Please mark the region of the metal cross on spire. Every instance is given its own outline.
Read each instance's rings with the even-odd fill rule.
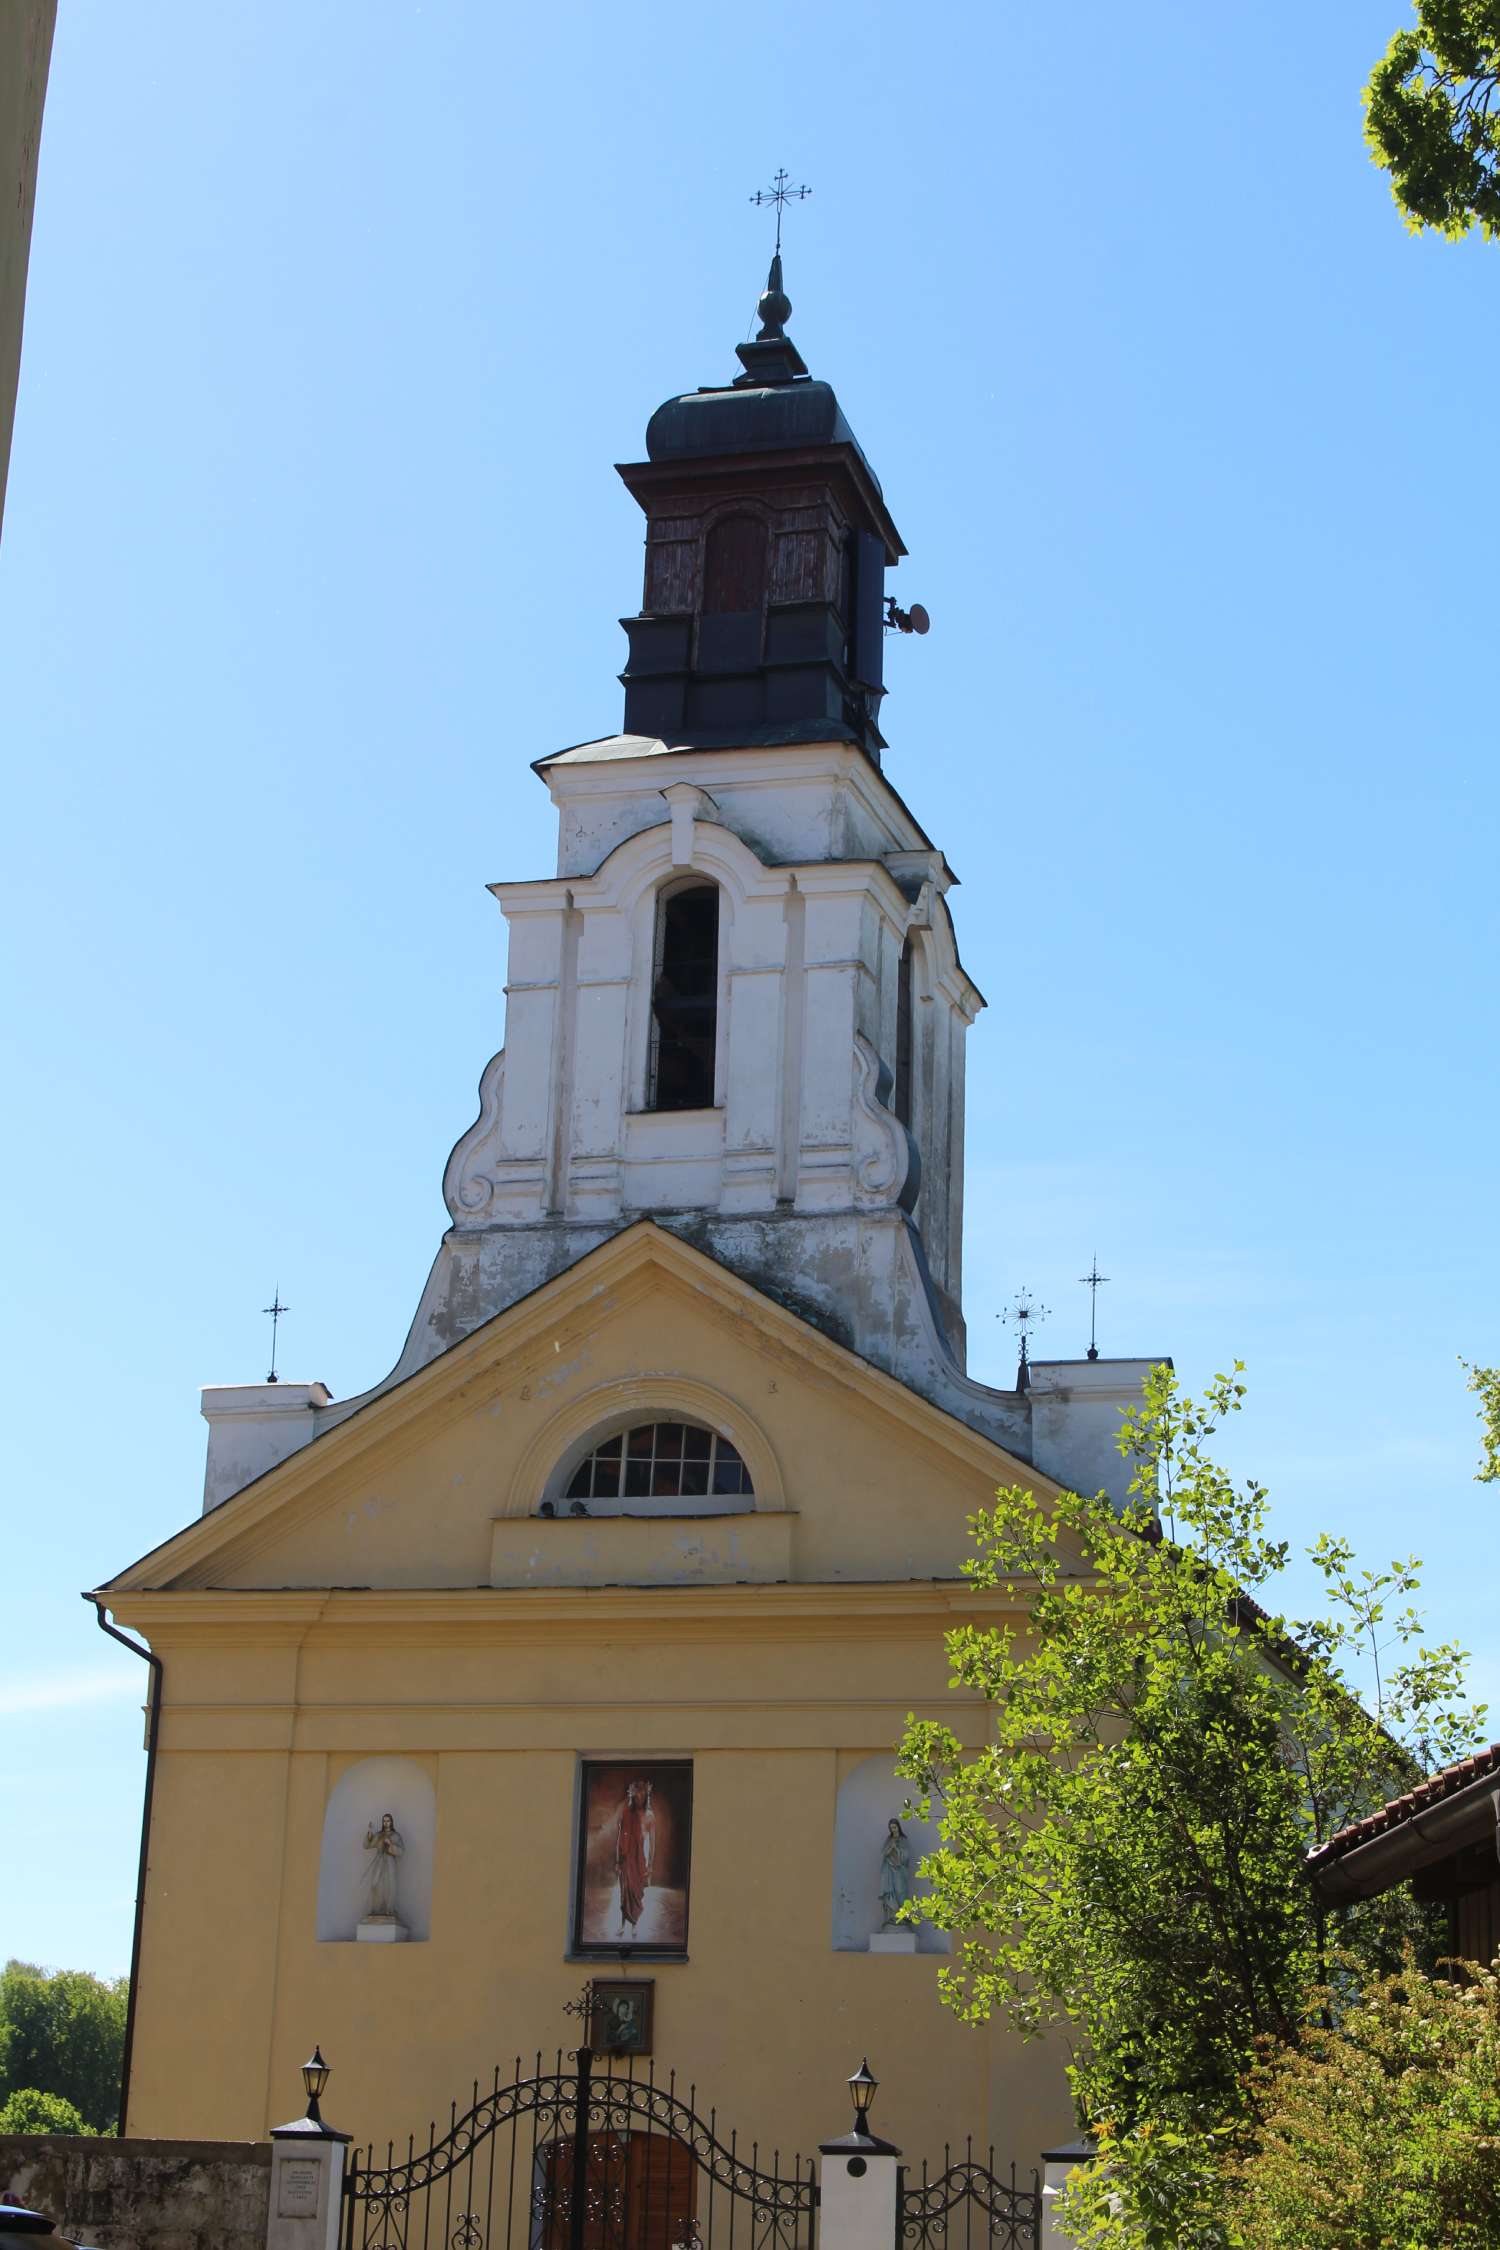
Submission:
[[[1087,1356],[1091,1362],[1099,1358],[1096,1341],[1097,1288],[1108,1283],[1110,1278],[1099,1273],[1096,1253],[1091,1261],[1091,1271],[1088,1276],[1078,1277],[1081,1284],[1089,1287],[1091,1291],[1090,1341]]]
[[[789,175],[784,167],[779,167],[770,188],[757,190],[749,200],[756,206],[774,205],[776,210],[776,230],[774,256],[780,257],[783,213],[788,202],[805,200],[813,191],[808,185],[789,186]]]
[[[279,1300],[279,1283],[273,1293],[273,1301],[270,1306],[263,1308],[263,1312],[271,1318],[273,1332],[270,1368],[267,1379],[268,1383],[277,1383],[279,1379],[276,1372],[277,1333],[280,1318],[290,1309]]]

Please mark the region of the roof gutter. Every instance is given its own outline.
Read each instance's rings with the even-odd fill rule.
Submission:
[[[1330,1902],[1342,1902],[1379,1893],[1463,1845],[1494,1837],[1500,1850],[1500,1776],[1491,1771],[1428,1810],[1416,1812],[1391,1829],[1309,1871],[1317,1888]]]
[[[158,1750],[162,1696],[163,1665],[161,1657],[106,1620],[104,1596],[86,1592],[81,1597],[94,1605],[97,1625],[107,1635],[144,1660],[150,1669],[145,1775],[127,2007],[122,2056],[118,2125],[119,2138],[125,2139],[137,2011],[143,1923],[156,1763]]]

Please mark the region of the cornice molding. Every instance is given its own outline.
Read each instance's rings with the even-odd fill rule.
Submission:
[[[720,1641],[728,1624],[801,1637],[820,1627],[874,1638],[906,1623],[925,1630],[1025,1613],[1022,1598],[974,1588],[964,1580],[582,1588],[340,1589],[334,1590],[175,1588],[98,1593],[113,1616],[143,1632],[163,1631],[175,1642],[215,1643],[229,1629],[286,1645],[316,1639],[452,1644],[454,1634],[513,1643],[520,1628],[550,1639],[571,1626],[592,1634],[605,1625],[627,1627],[650,1639],[683,1636]]]

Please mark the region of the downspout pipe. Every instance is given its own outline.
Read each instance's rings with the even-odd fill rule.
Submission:
[[[97,1624],[104,1633],[145,1661],[150,1669],[145,1775],[127,2009],[123,2044],[118,2122],[118,2137],[125,2139],[138,1998],[140,1962],[155,1775],[161,1717],[163,1666],[161,1657],[106,1620],[104,1598],[86,1591],[81,1597],[94,1606]]]

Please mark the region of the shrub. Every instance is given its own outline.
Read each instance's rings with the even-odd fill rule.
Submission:
[[[1250,2250],[1304,2250],[1311,2243],[1337,2244],[1340,2250],[1492,2250],[1500,2241],[1500,1976],[1471,1966],[1460,1983],[1426,1977],[1409,1954],[1404,1969],[1371,1985],[1334,2029],[1309,2028],[1298,2046],[1269,2058],[1254,2075],[1253,2097],[1260,2119],[1252,2152],[1225,2165],[1233,2238]]]
[[[57,2095],[29,2087],[13,2091],[0,2108],[0,2134],[52,2134],[91,2135],[93,2131],[71,2102]]]

